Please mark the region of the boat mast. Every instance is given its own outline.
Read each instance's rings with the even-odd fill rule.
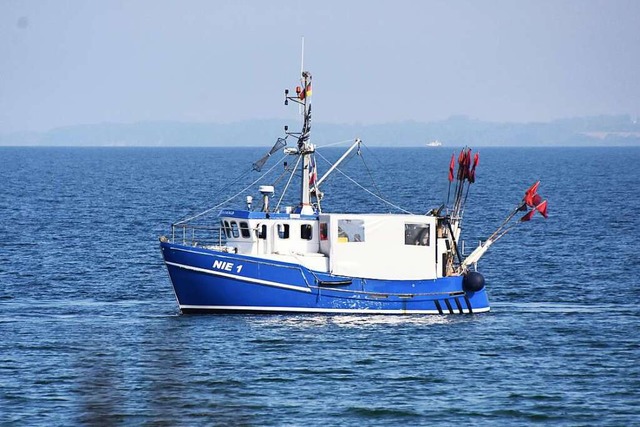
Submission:
[[[310,157],[313,152],[315,147],[309,142],[310,136],[311,104],[310,105],[311,87],[311,74],[306,71],[302,71],[302,87],[299,96],[301,96],[303,101],[302,105],[303,109],[303,126],[301,134],[298,140],[298,153],[302,156],[301,169],[302,174],[301,185],[301,199],[300,206],[302,214],[313,214],[313,210],[310,199],[310,189],[309,185],[310,177]]]
[[[309,186],[311,173],[310,167],[311,161],[310,156],[314,153],[315,149],[314,145],[309,142],[310,137],[311,105],[310,98],[312,94],[312,76],[310,72],[304,70],[304,64],[302,59],[301,66],[301,85],[296,87],[296,94],[290,96],[288,90],[285,91],[285,106],[290,101],[296,102],[300,107],[301,113],[303,117],[303,123],[301,132],[287,132],[287,134],[298,138],[297,149],[297,155],[302,156],[300,164],[301,174],[300,204],[296,210],[298,213],[312,215],[315,211],[311,204],[310,185]],[[304,37],[302,43],[302,53],[304,56]]]

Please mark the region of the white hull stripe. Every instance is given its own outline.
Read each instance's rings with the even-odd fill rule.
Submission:
[[[180,268],[207,274],[229,278],[241,281],[259,284],[268,286],[282,288],[303,292],[312,293],[311,289],[298,286],[285,284],[259,279],[216,271],[186,265],[182,264],[165,261],[165,264]]]
[[[329,313],[360,314],[439,314],[438,310],[387,310],[365,309],[342,309],[320,308],[286,307],[256,306],[223,306],[193,305],[180,305],[180,309],[205,310],[223,310],[246,311],[262,311],[285,312]],[[491,311],[488,306],[483,308],[474,308],[472,313],[481,313]]]
[[[171,250],[184,252],[213,257],[217,257],[232,258],[227,255],[226,257],[224,252],[220,252],[212,253],[193,250],[180,248],[178,247],[171,246],[170,248]]]

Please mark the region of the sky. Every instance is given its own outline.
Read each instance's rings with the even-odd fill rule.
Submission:
[[[128,1],[0,0],[0,132],[41,131],[78,124],[159,121],[226,123],[257,119],[290,118],[298,111],[283,105],[283,90],[299,84],[302,36],[305,44],[304,68],[313,73],[313,109],[315,122],[372,124],[411,121],[431,122],[457,115],[493,122],[531,122],[606,114],[640,115],[640,0],[434,1],[327,0],[319,1],[132,0]]]

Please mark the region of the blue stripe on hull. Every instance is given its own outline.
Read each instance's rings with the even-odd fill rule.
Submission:
[[[437,314],[476,313],[490,310],[485,289],[474,293],[465,293],[462,289],[462,277],[450,277],[433,280],[399,281],[336,277],[325,273],[313,272],[298,265],[166,243],[161,243],[162,250],[180,308],[183,312],[220,311],[243,312],[314,312],[318,313]],[[342,281],[342,284],[328,287],[318,285],[319,282]]]

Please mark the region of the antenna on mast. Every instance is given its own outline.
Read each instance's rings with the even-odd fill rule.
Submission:
[[[301,39],[301,69],[300,74],[302,77],[302,75],[304,71],[304,36],[302,36]],[[299,114],[302,115],[303,113],[303,105],[299,104]],[[301,76],[301,82],[303,82]]]
[[[304,70],[304,36],[302,36],[301,41],[301,75]]]

